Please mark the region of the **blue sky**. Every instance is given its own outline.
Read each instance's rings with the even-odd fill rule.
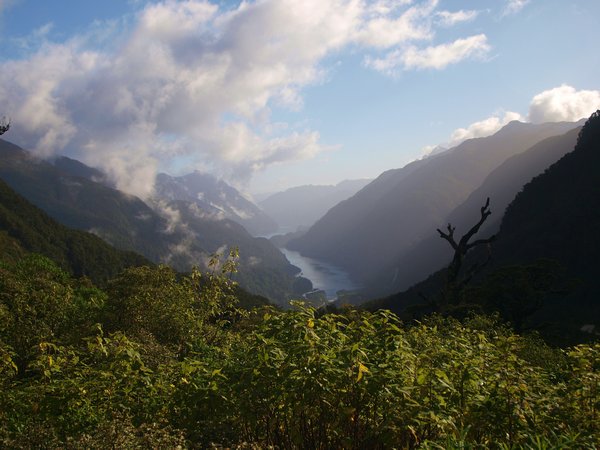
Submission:
[[[595,43],[600,42],[600,2],[592,0],[302,0],[268,0],[239,2],[110,0],[0,0],[0,101],[13,126],[5,137],[44,156],[66,154],[105,169],[123,189],[144,196],[150,194],[155,172],[182,173],[197,169],[220,175],[247,192],[261,193],[303,184],[328,184],[351,178],[370,178],[419,158],[437,144],[454,145],[466,138],[491,134],[510,120],[534,121],[577,120],[600,107],[600,54]]]

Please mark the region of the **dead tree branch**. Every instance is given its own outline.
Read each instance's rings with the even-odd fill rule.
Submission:
[[[463,235],[457,243],[454,237],[455,228],[449,223],[447,227],[447,233],[437,228],[440,237],[449,242],[454,251],[453,259],[447,270],[447,279],[442,302],[442,308],[444,308],[450,303],[457,302],[459,293],[464,287],[473,277],[477,273],[488,263],[491,258],[491,250],[489,244],[495,240],[496,236],[493,235],[485,239],[479,239],[472,242],[469,242],[478,232],[483,224],[491,214],[490,207],[490,199],[488,197],[484,206],[480,207],[480,219],[468,232]],[[476,263],[471,266],[462,280],[459,280],[460,271],[462,267],[465,256],[473,248],[482,245],[488,245],[488,256],[485,262],[480,263]]]

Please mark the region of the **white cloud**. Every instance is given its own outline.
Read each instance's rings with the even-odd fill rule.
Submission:
[[[437,12],[438,22],[443,26],[450,27],[462,22],[466,22],[471,21],[475,19],[480,12],[473,10],[464,11],[466,10],[460,10],[456,12],[442,11]]]
[[[562,86],[544,91],[533,98],[529,108],[529,120],[535,123],[559,121],[576,121],[582,118],[587,117],[600,108],[600,91],[596,90],[581,90],[577,91],[574,87],[567,85],[560,85]]]
[[[489,53],[490,47],[487,43],[487,39],[485,35],[481,34],[462,39],[458,39],[451,43],[430,47],[420,50],[413,47],[409,48],[404,55],[402,59],[405,67],[410,68],[430,68],[441,69],[451,64],[454,64],[468,58],[475,57],[481,57]]]
[[[442,69],[448,66],[470,58],[481,58],[487,55],[491,47],[488,45],[486,36],[481,34],[462,39],[458,39],[451,43],[427,47],[423,49],[412,46],[402,50],[396,50],[389,53],[382,59],[367,60],[367,65],[379,71],[389,74],[393,74],[397,72],[398,68],[405,69]]]
[[[483,120],[473,123],[465,128],[457,128],[452,134],[448,146],[451,147],[455,146],[468,139],[490,136],[510,122],[516,120],[522,121],[523,117],[519,113],[508,111],[501,116],[495,115]]]
[[[155,172],[182,157],[191,168],[208,167],[241,181],[270,165],[310,158],[324,150],[317,131],[271,123],[270,112],[275,104],[292,110],[302,108],[302,91],[306,86],[326,80],[325,58],[345,49],[388,53],[383,60],[373,59],[372,67],[383,72],[424,68],[441,69],[464,59],[483,56],[490,49],[484,34],[421,48],[417,44],[434,40],[436,28],[469,19],[470,12],[438,12],[438,0],[411,1],[407,0],[265,0],[241,3],[229,11],[205,0],[166,0],[142,6],[133,22],[107,22],[100,48],[97,41],[103,27],[93,23],[87,35],[79,35],[59,44],[46,41],[48,29],[39,30],[36,38],[45,40],[28,58],[4,62],[0,66],[0,99],[7,114],[12,117],[11,138],[43,155],[65,153],[106,170],[122,189],[144,196],[150,193]]]
[[[366,9],[367,15],[359,25],[353,39],[359,43],[370,47],[386,49],[409,41],[420,40],[428,40],[434,37],[430,19],[438,4],[438,0],[431,0],[413,6],[399,14],[395,14],[395,8],[391,7],[384,8],[378,3]],[[382,15],[379,11],[386,11]]]
[[[507,0],[503,11],[503,16],[514,14],[520,12],[529,2],[529,0]]]

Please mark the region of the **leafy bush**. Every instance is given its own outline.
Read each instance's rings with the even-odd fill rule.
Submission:
[[[128,269],[110,283],[106,294],[84,281],[74,281],[44,258],[33,257],[0,268],[0,446],[7,448],[158,448],[225,446],[244,448],[456,448],[460,447],[535,448],[561,447],[592,448],[598,445],[600,396],[600,344],[582,345],[565,350],[551,348],[536,336],[519,336],[495,317],[477,316],[462,320],[432,316],[419,323],[404,325],[394,313],[349,310],[326,314],[299,303],[289,312],[266,308],[245,313],[236,307],[235,286],[226,275],[234,268],[226,264],[223,271],[179,276],[166,267]]]

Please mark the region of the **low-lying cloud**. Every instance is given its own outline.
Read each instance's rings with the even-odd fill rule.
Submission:
[[[436,27],[446,27],[476,18],[475,11],[444,11],[436,0],[415,2],[407,0],[260,0],[242,3],[230,10],[205,0],[166,0],[145,5],[131,21],[112,21],[104,27],[92,25],[88,33],[58,43],[47,40],[47,33],[41,34],[42,43],[25,57],[0,64],[0,101],[13,122],[11,138],[44,156],[63,153],[105,169],[121,189],[143,196],[150,195],[158,166],[166,170],[175,160],[191,169],[208,167],[218,174],[241,181],[272,165],[313,157],[325,149],[318,132],[292,123],[285,127],[273,126],[270,113],[274,106],[295,110],[301,108],[303,88],[324,81],[328,72],[326,58],[343,50],[356,49],[365,54],[365,64],[386,74],[425,68],[438,70],[466,59],[484,57],[490,48],[485,35],[469,36],[448,42],[436,42]]]

